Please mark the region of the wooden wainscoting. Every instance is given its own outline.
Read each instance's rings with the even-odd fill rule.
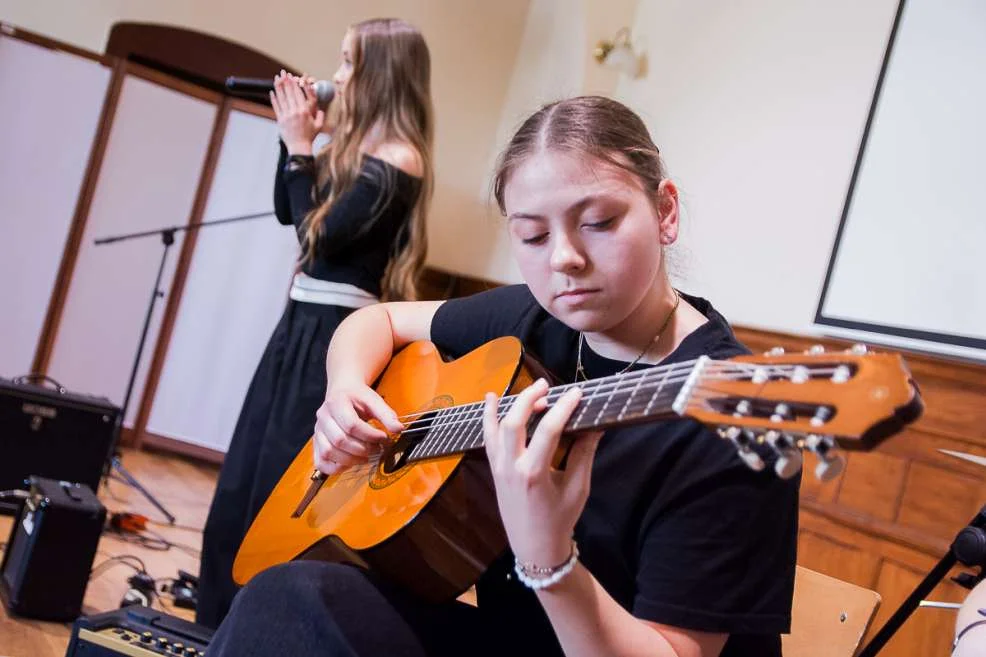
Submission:
[[[869,640],[945,552],[956,535],[986,503],[986,469],[939,453],[939,447],[986,456],[986,367],[911,353],[904,354],[927,405],[922,418],[874,452],[849,454],[845,472],[833,482],[819,483],[811,474],[815,461],[808,458],[802,483],[799,547],[800,565],[878,591],[884,600],[865,640]],[[919,608],[880,654],[889,657],[912,656],[947,657],[954,628],[955,612],[930,608]],[[840,340],[820,340],[736,327],[737,336],[756,353],[778,345],[789,351],[802,351],[816,343],[838,351],[850,345]],[[967,591],[948,580],[928,598],[946,601],[961,601]]]

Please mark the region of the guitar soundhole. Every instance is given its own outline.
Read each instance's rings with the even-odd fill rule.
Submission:
[[[385,450],[380,463],[382,472],[387,475],[397,472],[412,462],[415,447],[428,435],[437,414],[437,410],[425,413],[413,421],[394,443]]]

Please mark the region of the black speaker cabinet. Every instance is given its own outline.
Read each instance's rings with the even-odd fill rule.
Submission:
[[[119,408],[104,398],[70,393],[58,384],[53,388],[28,382],[23,378],[12,380],[0,378],[0,490],[25,487],[25,482],[30,475],[85,484],[97,491],[99,482],[112,445]],[[7,503],[0,512],[16,513],[16,505]]]
[[[21,616],[47,620],[70,621],[79,616],[94,557],[105,521],[106,510],[87,485],[30,477],[30,496],[24,503],[10,534],[0,567],[0,596],[10,612]]]

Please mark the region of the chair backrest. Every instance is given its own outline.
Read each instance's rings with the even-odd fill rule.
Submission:
[[[853,657],[881,601],[881,597],[877,592],[798,566],[796,574],[792,613],[792,626],[790,634],[781,636],[784,657]]]

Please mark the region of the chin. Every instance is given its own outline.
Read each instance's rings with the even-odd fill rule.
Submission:
[[[554,304],[547,309],[554,317],[572,329],[585,333],[593,333],[602,332],[608,329],[613,325],[611,316],[604,309],[578,309],[574,310],[561,308],[558,304]]]

